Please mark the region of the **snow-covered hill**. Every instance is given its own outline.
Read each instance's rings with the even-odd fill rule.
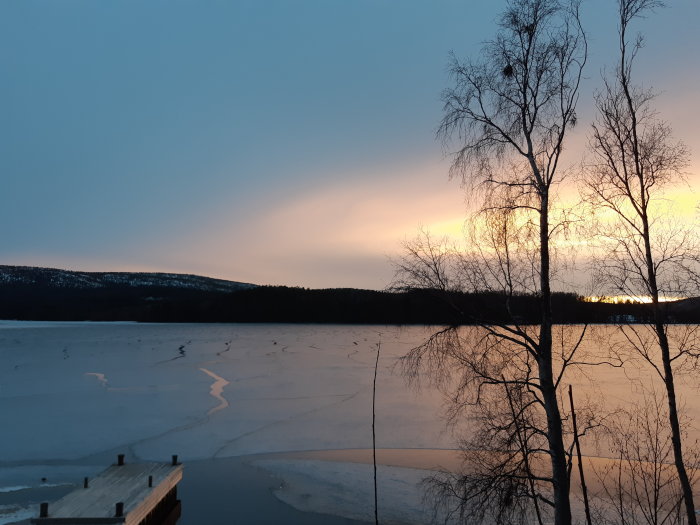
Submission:
[[[207,292],[228,292],[256,286],[251,284],[186,274],[131,272],[84,272],[72,271],[50,268],[0,265],[0,286],[7,285],[33,285],[66,289],[93,289],[117,287],[142,288],[158,287],[197,290]]]

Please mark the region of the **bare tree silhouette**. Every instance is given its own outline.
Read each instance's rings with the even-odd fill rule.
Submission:
[[[684,498],[673,461],[673,448],[671,431],[668,426],[668,408],[662,396],[657,395],[652,388],[646,388],[640,401],[635,402],[608,419],[603,430],[612,460],[594,470],[598,482],[595,497],[597,504],[596,522],[605,525],[623,524],[634,525],[686,524],[686,514],[683,504]],[[698,450],[694,448],[690,450],[690,464],[694,473],[698,465]]]
[[[672,138],[670,126],[658,118],[652,106],[655,94],[632,83],[633,63],[643,44],[642,36],[630,37],[630,26],[633,21],[663,4],[657,0],[618,0],[619,61],[613,72],[604,79],[604,88],[595,96],[599,115],[594,125],[590,145],[593,159],[587,167],[584,182],[586,200],[597,208],[612,211],[615,221],[599,223],[599,235],[605,249],[605,260],[599,267],[613,293],[650,297],[652,323],[648,326],[620,326],[621,330],[632,348],[655,370],[663,383],[667,400],[673,458],[684,500],[688,524],[697,524],[691,484],[683,456],[682,435],[679,420],[675,375],[683,368],[684,361],[697,359],[698,352],[687,332],[674,341],[669,335],[666,312],[662,301],[665,295],[684,295],[697,290],[699,245],[694,229],[669,219],[669,203],[664,201],[664,193],[670,185],[684,181],[683,172],[688,162],[687,147]]]
[[[478,326],[460,329],[448,326],[405,357],[405,371],[415,378],[426,364],[433,378],[453,387],[451,415],[455,418],[467,408],[477,407],[476,434],[483,447],[504,453],[473,454],[467,475],[433,484],[443,496],[452,495],[459,501],[453,515],[494,516],[499,523],[542,521],[546,507],[557,525],[571,524],[569,467],[571,455],[566,445],[558,390],[567,367],[574,364],[583,333],[572,339],[569,332],[553,333],[551,295],[553,240],[568,224],[554,209],[555,186],[565,178],[561,165],[565,137],[577,119],[575,109],[588,47],[575,0],[510,0],[500,19],[496,38],[484,45],[479,61],[450,60],[453,86],[443,92],[444,114],[438,133],[448,149],[455,145],[451,175],[461,177],[465,190],[480,205],[471,222],[469,253],[452,250],[444,240],[432,239],[427,232],[407,244],[404,257],[397,262],[396,286],[407,288],[430,288],[448,292],[455,290],[492,291],[502,295],[511,320],[507,325],[483,321],[478,311],[460,312]],[[528,293],[538,298],[540,324],[522,325],[515,304],[519,295]]]

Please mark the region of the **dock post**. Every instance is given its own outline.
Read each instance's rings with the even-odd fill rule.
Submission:
[[[178,455],[172,455],[172,465],[174,466],[178,465]]]
[[[125,455],[123,454],[118,454],[117,459],[118,460],[117,463],[118,466],[123,466],[124,464],[124,459]]]
[[[177,498],[177,485],[182,479],[184,469],[177,456],[173,456],[173,465],[167,462],[130,463],[126,465],[123,459],[125,455],[120,454],[118,460],[98,475],[83,477],[83,487],[76,486],[73,491],[56,502],[35,500],[34,514],[28,521],[34,525],[63,524],[87,524],[109,523],[120,525],[143,522],[174,525],[181,512],[181,502]],[[0,524],[4,523],[0,516]]]

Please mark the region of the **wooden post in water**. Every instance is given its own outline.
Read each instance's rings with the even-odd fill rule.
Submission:
[[[40,505],[40,514],[39,516],[43,518],[48,517],[48,506],[49,506],[48,502],[42,502]]]
[[[87,489],[89,485],[89,482],[88,477],[84,477],[84,479],[83,488]]]
[[[172,455],[172,465],[174,466],[178,465],[178,455]]]
[[[122,502],[117,502],[115,507],[115,517],[122,517],[124,514],[124,503]]]
[[[118,454],[117,459],[117,464],[118,466],[122,466],[124,465],[124,461],[125,455],[123,454]]]
[[[151,488],[153,487],[153,477],[154,476],[150,475],[148,477],[148,487]]]

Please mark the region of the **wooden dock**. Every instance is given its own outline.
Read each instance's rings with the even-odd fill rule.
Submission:
[[[124,463],[124,455],[119,455],[117,463],[111,466],[94,478],[84,478],[83,487],[75,490],[51,505],[45,503],[41,504],[39,517],[31,519],[31,523],[41,525],[91,525],[114,524],[137,525],[174,525],[180,515],[180,502],[177,498],[177,484],[182,478],[183,466],[177,462],[177,456],[173,456],[172,463]]]

